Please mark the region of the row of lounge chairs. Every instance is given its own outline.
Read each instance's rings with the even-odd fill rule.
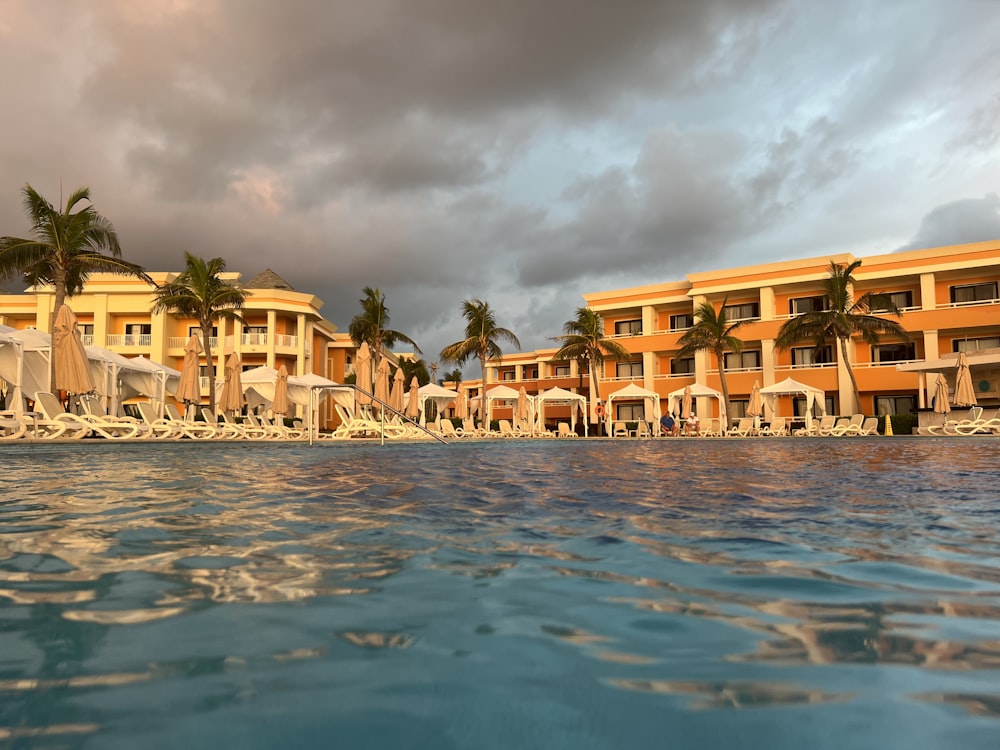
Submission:
[[[53,393],[39,391],[35,396],[35,411],[21,414],[11,411],[0,412],[0,440],[7,441],[22,439],[78,439],[96,437],[117,441],[135,439],[173,439],[188,438],[197,440],[218,439],[283,440],[300,440],[306,438],[306,432],[299,426],[291,427],[271,422],[261,415],[247,414],[243,422],[237,423],[224,414],[219,419],[208,409],[201,410],[205,421],[197,421],[185,418],[173,404],[166,405],[164,417],[159,417],[148,402],[137,403],[139,417],[107,415],[100,398],[86,395],[79,397],[80,413],[67,412]]]
[[[987,419],[982,418],[983,408],[977,406],[972,409],[969,417],[961,420],[948,420],[939,425],[929,425],[918,429],[919,434],[938,436],[965,436],[991,434],[1000,436],[1000,416]]]

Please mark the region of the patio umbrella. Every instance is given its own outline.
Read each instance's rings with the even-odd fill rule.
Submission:
[[[690,386],[684,388],[684,393],[682,397],[682,411],[681,416],[685,418],[691,416],[692,406],[692,396]]]
[[[949,401],[948,388],[948,383],[943,373],[938,373],[935,383],[935,388],[933,408],[935,413],[945,414],[950,413],[951,409]]]
[[[747,407],[746,414],[748,416],[754,417],[755,428],[760,426],[759,420],[763,413],[763,400],[760,394],[760,388],[759,381],[755,379],[750,396],[749,402]]]
[[[367,342],[362,342],[356,355],[355,362],[355,383],[358,388],[357,401],[359,405],[367,405],[371,403],[371,398],[364,394],[370,394],[372,391],[372,371],[371,354]]]
[[[377,400],[383,403],[389,403],[390,395],[390,387],[389,374],[391,367],[387,358],[382,357],[376,369],[374,389],[374,395]]]
[[[288,374],[286,365],[282,364],[278,371],[275,383],[275,389],[271,407],[272,411],[275,415],[284,415],[289,411],[288,392]]]
[[[234,352],[228,356],[225,366],[225,378],[218,405],[219,410],[226,412],[235,412],[241,410],[244,402],[241,379],[241,364],[238,355]]]
[[[393,410],[400,413],[404,411],[405,376],[401,367],[397,367],[393,380],[390,396],[389,403]]]
[[[973,385],[969,368],[967,356],[965,352],[961,352],[959,356],[954,399],[954,405],[959,406],[973,407],[977,405],[977,399]]]
[[[459,395],[455,402],[455,416],[459,419],[463,421],[469,417],[468,401],[465,389],[462,389],[459,393]]]
[[[199,356],[202,350],[201,344],[197,335],[192,335],[184,347],[184,359],[182,365],[180,378],[174,396],[185,405],[185,412],[190,404],[200,402],[201,397],[199,363]]]
[[[405,414],[408,418],[414,420],[418,419],[420,414],[419,391],[419,383],[416,376],[412,376],[409,392],[409,399],[406,405]]]
[[[523,385],[519,391],[518,398],[516,404],[515,416],[519,426],[526,426],[530,417],[530,406],[525,387]]]
[[[63,390],[75,394],[89,393],[96,388],[89,370],[87,355],[80,336],[77,318],[68,305],[63,304],[58,311],[54,329],[53,342],[53,354],[56,358],[55,382],[54,386],[56,390]]]

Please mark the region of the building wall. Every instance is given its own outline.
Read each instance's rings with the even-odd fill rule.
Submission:
[[[850,378],[835,344],[830,363],[802,364],[802,353],[778,349],[774,342],[781,325],[793,316],[793,301],[821,295],[831,261],[848,264],[857,258],[843,254],[691,274],[681,281],[583,294],[588,306],[603,315],[606,333],[632,354],[634,375],[619,377],[617,363],[608,359],[600,370],[600,392],[604,397],[631,382],[659,393],[665,407],[667,393],[697,382],[719,389],[719,364],[713,354],[700,353],[694,357],[694,373],[672,373],[684,330],[671,330],[672,316],[692,315],[699,304],[706,301],[718,309],[723,305],[745,305],[754,316],[736,331],[747,352],[758,352],[758,361],[727,369],[727,380],[733,401],[748,400],[755,380],[764,387],[789,377],[824,390],[838,413],[853,401]],[[859,258],[863,264],[855,271],[855,298],[868,291],[899,293],[906,304],[898,320],[911,337],[913,348],[907,360],[933,359],[964,346],[995,347],[1000,336],[1000,240]],[[877,351],[857,337],[848,346],[848,356],[856,376],[865,414],[876,414],[879,400],[898,397],[920,404],[920,380],[915,372],[897,372],[895,354],[883,348]],[[554,349],[509,355],[491,367],[488,381],[500,380],[533,393],[558,385],[571,390],[588,393],[588,378],[552,378]],[[639,320],[642,332],[616,333],[616,325]],[[534,363],[544,363],[539,379],[522,376]],[[971,301],[955,301],[955,290],[961,288],[964,295],[982,297]],[[779,404],[781,414],[792,414],[791,399]],[[996,385],[983,396],[988,406],[1000,388]],[[879,346],[905,343],[885,336]],[[706,413],[715,407],[707,398],[699,406]],[[995,370],[981,372],[983,378],[996,377]],[[813,349],[807,341],[794,348]],[[477,380],[465,384],[476,390]]]

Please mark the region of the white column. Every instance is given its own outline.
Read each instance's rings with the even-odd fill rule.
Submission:
[[[309,333],[305,314],[298,314],[296,321],[296,339],[297,343],[296,352],[296,375],[300,376],[306,374],[305,367],[306,363],[307,341]]]
[[[776,369],[776,349],[774,339],[761,339],[761,348],[762,386],[772,385],[777,382]]]
[[[656,329],[656,312],[653,306],[650,305],[646,305],[641,308],[641,319],[642,331],[644,335],[651,335]]]
[[[272,309],[267,311],[266,358],[266,365],[274,369],[276,361],[276,311]]]
[[[932,310],[936,308],[936,300],[935,277],[934,273],[924,273],[920,275],[920,284],[921,306],[921,310]]]
[[[776,308],[775,295],[773,287],[768,286],[760,288],[760,315],[762,321],[773,320],[776,315]]]
[[[655,352],[642,352],[643,368],[643,387],[648,390],[654,390],[657,358]]]

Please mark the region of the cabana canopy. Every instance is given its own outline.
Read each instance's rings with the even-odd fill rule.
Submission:
[[[807,405],[806,412],[807,426],[811,426],[812,409],[815,403],[818,407],[820,417],[826,415],[826,408],[825,391],[799,382],[789,377],[784,380],[772,385],[760,388],[760,393],[772,415],[777,414],[776,405],[776,400],[779,395],[805,396]]]
[[[510,401],[514,407],[519,396],[519,391],[504,385],[498,385],[486,391],[486,403],[487,425],[492,421],[493,402],[497,401]]]
[[[658,423],[661,415],[660,400],[659,394],[654,391],[646,390],[632,382],[623,388],[610,394],[606,400],[608,404],[606,418],[609,427],[608,434],[610,434],[610,425],[613,420],[613,401],[627,401],[642,400],[644,404],[644,417],[646,422]]]
[[[668,394],[668,412],[672,414],[677,414],[686,389],[690,387],[690,394],[692,398],[707,397],[717,398],[719,402],[719,413],[722,420],[726,418],[724,401],[722,393],[708,386],[697,383],[694,383],[676,390]]]
[[[544,427],[544,409],[546,404],[571,406],[570,414],[571,420],[571,429],[575,432],[578,408],[582,415],[586,416],[587,401],[586,397],[558,387],[554,387],[538,394],[535,398],[537,405],[537,424],[540,432]],[[588,430],[587,420],[583,419],[585,436]]]
[[[426,426],[426,401],[430,400],[435,403],[439,415],[447,406],[458,398],[458,392],[445,388],[434,383],[429,383],[418,388],[418,396],[420,408],[420,426]],[[409,403],[410,393],[404,394],[404,402]]]

